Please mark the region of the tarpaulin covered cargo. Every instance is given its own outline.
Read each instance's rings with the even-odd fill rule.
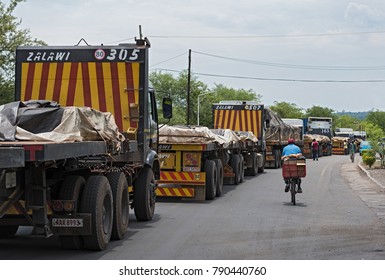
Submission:
[[[305,134],[304,137],[304,142],[312,142],[314,138],[318,143],[330,143],[331,139],[328,136],[316,134]]]
[[[270,127],[267,129],[266,134],[266,141],[275,142],[279,143],[280,144],[284,144],[289,140],[287,139],[292,138],[298,141],[302,140],[301,139],[301,129],[297,127],[287,124],[284,122],[282,120],[279,116],[270,109],[266,107],[270,120]]]
[[[223,130],[223,133],[215,133],[206,127],[200,126],[193,127],[187,126],[181,126],[177,125],[173,126],[165,125],[160,128],[159,133],[159,143],[197,143],[201,144],[210,143],[217,143],[224,146],[230,144],[234,141],[240,141],[239,137],[230,130]]]
[[[98,111],[88,107],[60,107],[56,102],[41,100],[38,101],[20,102],[13,102],[0,106],[0,141],[41,141],[64,142],[99,141],[103,140],[108,141],[124,141],[124,137],[119,131],[112,114]]]

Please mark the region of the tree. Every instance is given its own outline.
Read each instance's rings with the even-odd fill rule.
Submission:
[[[335,118],[335,115],[333,114],[334,110],[326,107],[317,106],[313,106],[313,107],[306,109],[306,117],[328,117]]]
[[[15,58],[15,53],[17,46],[24,45],[46,45],[43,41],[35,39],[30,36],[30,29],[19,29],[21,21],[16,18],[13,13],[17,5],[25,0],[11,0],[7,7],[3,2],[0,2],[0,104],[9,102],[13,100],[14,90],[14,80]]]
[[[378,111],[373,111],[369,112],[366,118],[365,119],[366,122],[371,122],[369,123],[375,124],[380,127],[384,132],[385,130],[385,112],[377,110]]]
[[[262,96],[249,89],[250,90],[228,88],[221,84],[217,85],[212,89],[208,89],[207,85],[202,82],[197,80],[196,76],[192,75],[190,82],[190,125],[196,125],[198,118],[198,96],[199,98],[199,124],[202,126],[212,127],[212,105],[222,100],[236,100],[260,102]],[[157,99],[159,103],[165,97],[171,97],[173,104],[173,117],[169,124],[187,124],[187,71],[183,71],[176,77],[168,73],[156,72],[157,71],[150,73],[150,80],[157,93]],[[167,121],[162,118],[160,113],[160,123],[164,123]],[[161,108],[160,104],[158,104],[158,108]]]
[[[207,91],[200,97],[199,116],[199,125],[209,127],[213,127],[212,119],[213,121],[212,112],[212,108],[213,104],[218,103],[223,100],[242,101],[253,101],[260,104],[262,96],[251,89],[235,89],[227,87],[221,84],[216,84],[214,88]],[[197,119],[197,113],[195,114]]]
[[[350,115],[342,115],[335,119],[334,121],[335,127],[340,128],[351,128],[354,130],[360,130],[361,125],[361,121],[359,119],[355,118]]]
[[[273,111],[280,117],[283,118],[303,118],[304,116],[303,109],[298,107],[296,104],[287,102],[280,102],[274,101],[274,105],[271,105],[270,108]]]
[[[157,93],[157,101],[161,102],[164,97],[171,97],[173,104],[173,117],[170,121],[170,124],[187,124],[187,82],[188,80],[187,71],[182,71],[176,78],[172,74],[155,71],[150,73],[150,80]],[[195,124],[196,114],[196,101],[199,95],[207,91],[207,86],[202,82],[198,81],[196,77],[193,74],[190,81],[190,124]],[[160,123],[164,123],[167,121],[162,118],[162,114],[160,111]],[[159,109],[161,107],[159,102],[158,107]]]

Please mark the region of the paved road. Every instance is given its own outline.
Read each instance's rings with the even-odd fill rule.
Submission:
[[[158,202],[154,220],[147,223],[138,223],[132,218],[129,232],[124,240],[111,243],[107,251],[99,252],[69,251],[61,250],[57,239],[33,240],[25,236],[25,229],[19,232],[17,238],[12,240],[0,240],[0,259],[85,259],[89,260],[100,259],[116,260],[135,259],[159,259],[163,260],[186,259],[233,259],[237,260],[268,259],[290,259],[294,260],[313,259],[319,260],[326,259],[385,259],[385,226],[382,213],[385,207],[385,200],[383,191],[363,175],[355,164],[350,163],[348,157],[342,156],[321,157],[318,162],[307,160],[307,176],[303,181],[304,193],[297,196],[297,205],[293,206],[290,202],[289,194],[285,192],[280,170],[267,169],[265,173],[253,178],[246,178],[246,182],[237,186],[225,186],[224,196],[211,202]]]

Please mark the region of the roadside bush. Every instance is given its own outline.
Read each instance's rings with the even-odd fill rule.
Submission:
[[[363,150],[361,153],[362,158],[364,158],[365,155],[369,155],[373,157],[375,157],[375,151],[371,149],[369,150]]]
[[[370,169],[375,162],[376,160],[375,154],[374,156],[374,151],[373,153],[367,152],[362,154],[362,159],[364,163],[365,164],[369,166]]]

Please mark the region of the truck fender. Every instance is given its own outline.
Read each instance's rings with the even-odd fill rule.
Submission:
[[[160,178],[160,168],[159,157],[155,150],[150,150],[147,155],[145,162],[145,165],[148,165],[152,169],[156,180],[159,180]]]

